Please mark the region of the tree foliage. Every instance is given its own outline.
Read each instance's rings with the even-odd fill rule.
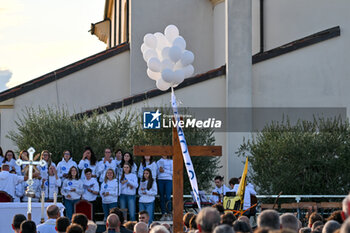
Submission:
[[[128,111],[120,111],[111,115],[106,113],[99,115],[94,112],[91,116],[75,117],[70,115],[65,109],[47,108],[40,108],[36,110],[28,107],[15,123],[17,127],[17,131],[11,131],[8,136],[17,146],[19,150],[26,149],[32,146],[36,149],[37,153],[43,150],[49,150],[52,154],[53,161],[57,162],[61,160],[63,151],[68,149],[72,151],[73,159],[77,162],[81,160],[83,151],[85,146],[90,146],[94,151],[98,159],[102,157],[105,148],[110,148],[114,151],[120,148],[124,151],[128,151],[133,152],[133,145],[171,145],[172,139],[171,129],[147,130],[142,129],[142,122],[141,113]],[[219,162],[218,158],[210,157],[192,157],[200,189],[206,190],[210,187],[210,183],[215,175],[219,167]],[[213,145],[215,141],[212,130],[195,128],[184,130],[188,145]],[[184,181],[185,192],[189,194],[190,188],[188,180],[187,173],[184,171]],[[140,162],[140,157],[136,161]]]
[[[243,142],[238,153],[243,156],[249,156],[249,161],[253,170],[250,176],[251,180],[259,187],[259,194],[276,194],[283,190],[283,194],[302,194],[306,195],[327,194],[347,194],[350,189],[350,175],[347,171],[350,165],[350,130],[348,122],[343,122],[340,118],[328,119],[319,118],[312,121],[300,121],[296,124],[292,126],[289,121],[275,122],[267,126],[251,140]]]

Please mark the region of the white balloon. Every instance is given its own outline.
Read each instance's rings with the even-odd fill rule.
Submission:
[[[168,41],[171,43],[173,42],[175,38],[179,36],[179,32],[178,28],[174,25],[168,25],[165,29],[164,34]]]
[[[161,52],[162,58],[162,59],[166,59],[169,58],[169,53],[170,47],[164,47]]]
[[[141,50],[143,54],[148,48],[149,50],[149,47],[144,43],[141,45]]]
[[[149,69],[147,69],[147,74],[149,78],[156,81],[157,80],[161,78],[161,73],[159,72],[154,72]]]
[[[171,46],[170,45],[168,41],[164,35],[165,34],[163,34],[159,32],[158,32],[153,35],[156,37],[157,41],[157,49],[161,51],[163,51],[161,50],[165,47]]]
[[[184,68],[184,67],[181,62],[181,60],[179,60],[179,61],[175,63],[173,70],[176,70],[174,71],[179,70],[183,68]]]
[[[176,80],[175,74],[176,73],[169,69],[164,69],[161,74],[162,78],[165,82],[172,83]]]
[[[168,90],[170,88],[171,84],[166,82],[161,78],[156,81],[156,85],[159,90],[164,91]]]
[[[161,62],[161,66],[162,70],[167,69],[168,69],[172,70],[174,67],[174,63],[169,59],[165,59]]]
[[[175,38],[173,42],[173,46],[175,46],[179,47],[182,51],[185,50],[186,46],[186,42],[182,36],[179,36]]]
[[[181,60],[182,65],[185,66],[192,64],[194,60],[194,55],[191,51],[185,50],[182,55]]]
[[[144,52],[143,57],[146,62],[148,62],[149,59],[153,57],[158,57],[158,55],[156,51],[157,50],[155,50],[151,48],[149,49],[148,49]]]
[[[182,83],[184,81],[185,75],[183,70],[176,70],[174,73],[174,79],[173,83],[178,84]]]
[[[189,65],[185,67],[181,70],[184,72],[185,78],[191,77],[191,76],[194,72],[194,67],[191,65]]]
[[[169,57],[172,61],[176,63],[181,57],[182,56],[182,52],[180,48],[176,46],[172,46],[169,51]]]
[[[148,67],[151,71],[156,72],[160,72],[162,67],[161,68],[161,63],[157,57],[152,57],[148,60],[147,65]]]
[[[155,49],[157,46],[157,38],[152,34],[149,33],[145,35],[144,38],[144,43],[149,47]]]

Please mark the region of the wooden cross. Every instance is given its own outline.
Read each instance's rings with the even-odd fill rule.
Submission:
[[[173,126],[172,133],[172,146],[134,146],[134,156],[173,156],[173,221],[173,232],[183,232],[183,221],[182,223],[183,215],[183,174],[184,170],[183,165],[183,157],[181,148],[178,137],[176,128]],[[189,154],[192,156],[222,156],[222,146],[188,146]]]
[[[34,195],[35,195],[35,191],[33,189],[32,185],[34,184],[33,177],[33,173],[34,165],[38,165],[42,167],[46,165],[46,163],[44,160],[36,161],[33,160],[33,156],[35,152],[35,149],[32,147],[31,146],[28,150],[29,156],[29,160],[27,161],[22,161],[21,159],[17,159],[15,163],[19,166],[24,165],[28,165],[29,167],[28,176],[28,180],[26,181],[29,186],[27,187],[26,194],[28,197],[28,209],[27,213],[28,217],[28,220],[31,220],[31,200]]]

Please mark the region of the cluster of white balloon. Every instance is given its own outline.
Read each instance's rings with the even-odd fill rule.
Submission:
[[[160,32],[157,32],[153,34],[149,33],[144,36],[144,42],[141,47],[144,59],[147,63],[148,68],[147,71],[147,75],[152,79],[156,81],[157,88],[164,91],[172,87],[176,87],[186,78],[191,77],[194,71],[192,64],[194,60],[194,54],[190,51],[186,50],[186,42],[182,36],[179,36],[179,31],[177,27],[173,25],[168,25],[165,29],[164,34]]]

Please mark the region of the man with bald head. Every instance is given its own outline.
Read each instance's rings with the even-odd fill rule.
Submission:
[[[37,226],[37,232],[40,233],[55,233],[57,232],[55,228],[56,224],[56,219],[60,217],[60,212],[59,208],[55,205],[51,205],[47,207],[46,211],[48,218],[48,220],[44,222],[44,223]]]
[[[110,214],[107,218],[106,227],[107,230],[103,233],[120,233],[120,221],[118,215],[114,214]]]
[[[8,164],[2,164],[1,168],[0,177],[0,191],[3,191],[7,193],[13,198],[15,197],[15,189],[16,185],[23,181],[27,180],[28,177],[19,176],[15,174],[10,173],[10,168]]]
[[[138,222],[134,227],[134,231],[132,232],[137,233],[148,233],[148,225],[146,223],[142,222]]]

